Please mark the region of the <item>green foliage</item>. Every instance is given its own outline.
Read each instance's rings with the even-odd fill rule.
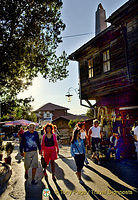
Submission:
[[[86,115],[88,117],[91,119],[94,119],[94,110],[92,109],[88,109]]]
[[[84,121],[84,119],[76,119],[74,120],[70,120],[68,124],[70,128],[74,129],[74,128],[78,122]]]
[[[29,115],[25,118],[30,121],[37,122],[37,117],[35,113],[33,112],[31,112],[30,115]]]
[[[10,100],[6,102],[3,103],[1,107],[2,113],[2,118],[3,122],[5,120],[15,120],[24,119],[36,122],[37,121],[37,117],[35,113],[32,112],[32,108],[30,103],[33,101],[32,97],[28,97],[30,98],[20,99],[15,99],[10,101]]]
[[[25,89],[32,84],[33,78],[38,76],[40,72],[44,78],[48,78],[50,82],[51,81],[62,80],[68,76],[68,72],[66,68],[68,64],[67,56],[65,52],[59,57],[56,56],[56,51],[58,44],[62,42],[61,33],[65,28],[65,24],[61,21],[61,16],[62,0],[36,0],[38,1],[30,0],[0,0],[0,30],[1,34],[0,39],[1,56],[0,63],[1,68],[0,75],[0,95],[2,96],[2,100],[9,99],[12,101],[17,94]]]

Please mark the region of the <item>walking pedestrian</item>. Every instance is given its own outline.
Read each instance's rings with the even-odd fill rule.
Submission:
[[[81,134],[80,129],[76,128],[74,131],[71,143],[71,155],[74,157],[77,168],[77,170],[76,174],[78,178],[80,183],[84,183],[83,182],[81,178],[81,171],[84,165],[85,155],[85,149],[83,141],[80,137]]]
[[[80,128],[80,132],[81,132],[80,138],[83,140],[85,148],[85,150],[87,153],[87,143],[88,139],[85,127],[85,122],[78,122],[77,126]],[[88,160],[86,156],[86,154],[85,155],[85,161],[84,161],[87,166],[89,164]]]
[[[59,151],[56,135],[54,133],[53,125],[49,123],[44,127],[44,131],[45,135],[44,133],[41,146],[41,153],[45,160],[46,165],[43,172],[44,172],[45,177],[47,178],[47,175],[46,170],[48,164],[49,166],[49,162],[51,163],[52,179],[55,180],[55,161],[57,158],[57,154],[58,156]]]
[[[91,158],[93,159],[96,158],[98,162],[99,165],[100,163],[99,156],[97,155],[96,148],[100,146],[101,136],[101,132],[98,121],[96,118],[93,122],[93,126],[89,129],[88,134],[89,132],[90,142],[89,140],[89,145],[92,144],[92,149],[93,153]]]
[[[21,142],[21,138],[23,133],[24,133],[23,127],[21,126],[19,131],[18,132],[17,137],[18,135],[19,141],[20,142]]]
[[[54,125],[54,134],[56,135],[57,139],[58,142],[59,140],[59,132],[56,125]]]
[[[21,138],[24,132],[23,128],[24,127],[20,126],[20,130],[18,132],[17,136],[19,139],[19,148],[18,153],[16,157],[18,159],[18,163],[20,163],[22,159],[22,157],[20,153],[20,146]]]
[[[136,121],[135,124],[134,133],[135,145],[135,149],[137,156],[137,161],[138,159],[138,121]]]
[[[20,146],[20,152],[23,157],[24,155],[24,159],[25,175],[25,179],[28,179],[28,171],[31,166],[32,168],[32,179],[31,183],[34,185],[38,183],[37,182],[35,179],[36,170],[38,167],[38,158],[37,147],[39,150],[39,154],[41,154],[41,146],[39,140],[38,132],[36,131],[35,130],[35,125],[36,124],[32,123],[28,126],[28,131],[27,131],[22,134]]]

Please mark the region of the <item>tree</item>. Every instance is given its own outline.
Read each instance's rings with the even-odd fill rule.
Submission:
[[[88,117],[91,119],[94,119],[94,110],[92,109],[88,109],[86,115]]]
[[[35,122],[37,122],[37,117],[35,113],[34,112],[30,112],[32,113],[25,119]]]
[[[5,101],[2,105],[2,118],[3,122],[5,120],[15,120],[24,119],[36,122],[37,120],[36,114],[33,112],[32,111],[32,107],[30,103],[33,101],[32,97],[28,97],[30,98],[20,99],[15,99],[10,101],[10,100],[6,102]]]
[[[65,52],[59,57],[56,56],[56,51],[58,44],[62,42],[61,33],[65,28],[65,24],[61,20],[61,10],[63,2],[60,0],[0,0],[0,40],[1,56],[0,63],[1,67],[0,76],[0,93],[2,100],[9,99],[13,100],[17,94],[27,88],[31,84],[34,77],[38,76],[40,72],[44,78],[48,78],[50,82],[51,81],[61,80],[67,77],[68,73],[66,67],[68,64],[67,56]]]
[[[75,129],[74,128],[78,122],[84,121],[84,119],[76,119],[74,120],[70,120],[68,124],[71,129]]]

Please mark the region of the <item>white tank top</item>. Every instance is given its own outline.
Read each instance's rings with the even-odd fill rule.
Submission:
[[[91,129],[92,132],[91,137],[97,138],[101,138],[100,133],[100,127],[99,126],[97,127],[92,126]]]

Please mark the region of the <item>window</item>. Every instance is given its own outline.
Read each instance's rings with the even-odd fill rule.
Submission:
[[[47,117],[50,117],[50,112],[45,113],[47,114]]]
[[[89,74],[89,78],[95,77],[94,76],[94,71],[93,58],[92,58],[88,60],[88,66]]]
[[[105,72],[110,71],[110,57],[109,50],[108,50],[104,52],[103,55],[103,71]]]

